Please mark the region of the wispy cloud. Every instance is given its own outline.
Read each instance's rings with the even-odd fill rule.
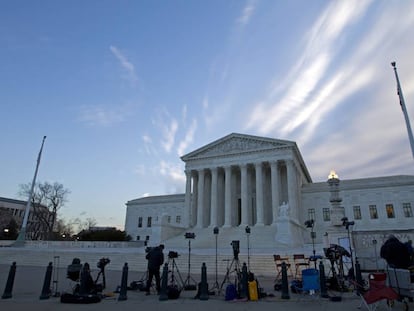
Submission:
[[[134,65],[130,62],[124,54],[116,47],[111,45],[110,50],[120,63],[126,74],[124,77],[127,80],[133,85],[135,85],[138,81],[137,75],[136,74]]]
[[[239,24],[245,25],[249,23],[251,17],[254,12],[257,0],[250,0],[248,1],[247,1],[246,5],[243,10],[241,15],[237,20]]]
[[[111,125],[123,122],[126,118],[128,116],[132,113],[129,105],[126,105],[118,107],[108,107],[101,105],[87,105],[80,107],[78,119],[79,121],[87,124],[93,126],[111,126]]]
[[[161,143],[162,148],[165,152],[170,153],[175,143],[176,136],[179,126],[177,119],[171,116],[167,109],[163,108],[157,113],[156,117],[155,117],[152,122],[156,130],[161,131],[161,140],[160,145]]]
[[[182,156],[185,152],[188,146],[192,143],[193,143],[194,139],[195,132],[197,128],[197,123],[196,119],[193,119],[189,128],[185,134],[185,135],[184,139],[180,142],[178,146],[177,151],[178,156]]]
[[[185,182],[185,176],[183,173],[183,169],[182,164],[168,162],[163,160],[159,164],[159,174],[164,177],[165,185],[167,193],[181,193],[185,190],[183,189]]]
[[[342,87],[338,81],[341,77],[341,73],[335,77],[329,77],[328,69],[336,55],[341,34],[357,20],[361,17],[368,7],[370,1],[339,1],[331,3],[327,9],[323,12],[305,37],[305,48],[303,53],[287,75],[283,88],[277,86],[270,90],[265,100],[258,102],[247,124],[247,129],[255,128],[262,134],[267,134],[278,129],[282,135],[287,135],[300,126],[311,121],[315,126],[315,120],[321,120],[321,116],[315,114],[322,113],[327,110],[320,109],[328,95],[331,95]],[[324,81],[330,81],[324,86]]]

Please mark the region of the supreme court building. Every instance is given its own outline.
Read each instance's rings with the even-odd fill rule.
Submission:
[[[162,242],[172,245],[182,243],[183,232],[191,231],[196,233],[195,247],[206,248],[214,247],[212,231],[216,227],[227,239],[221,239],[221,247],[225,247],[233,240],[244,239],[246,226],[251,229],[251,238],[256,248],[262,250],[279,248],[296,249],[314,244],[321,248],[332,243],[337,244],[349,244],[349,233],[343,226],[343,218],[353,221],[351,243],[356,247],[362,248],[372,246],[374,240],[380,243],[391,233],[396,235],[404,241],[414,237],[412,206],[414,202],[414,176],[395,176],[347,180],[340,180],[334,172],[323,182],[313,182],[298,147],[295,142],[271,138],[233,133],[180,157],[185,163],[186,189],[184,194],[169,195],[138,198],[127,202],[125,229],[135,240],[143,240],[151,245]],[[305,226],[306,220],[313,220],[313,227]]]

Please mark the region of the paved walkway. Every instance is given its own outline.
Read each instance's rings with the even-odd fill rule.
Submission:
[[[17,266],[11,298],[5,299],[0,299],[0,309],[9,311],[20,310],[40,311],[57,310],[115,310],[120,308],[124,311],[143,309],[144,310],[157,310],[204,311],[211,310],[220,311],[247,310],[251,311],[284,310],[294,311],[303,310],[309,311],[318,310],[333,310],[337,311],[348,310],[356,310],[361,302],[360,298],[351,293],[341,293],[342,301],[334,302],[329,299],[311,297],[290,293],[290,299],[281,299],[281,293],[273,289],[274,277],[262,278],[258,280],[260,285],[268,295],[256,302],[248,301],[225,301],[223,295],[210,295],[208,300],[194,299],[196,291],[182,291],[179,298],[175,300],[160,301],[158,296],[154,294],[146,296],[144,292],[128,290],[126,300],[118,301],[118,294],[114,292],[121,282],[122,276],[122,271],[106,271],[106,288],[105,293],[114,295],[96,304],[62,304],[59,297],[52,297],[44,300],[40,300],[46,268],[23,266]],[[57,292],[71,292],[72,281],[66,278],[66,268],[61,268],[52,279],[52,290],[56,293],[56,287],[53,281],[57,279]],[[4,291],[9,272],[10,266],[0,265],[0,290]],[[144,272],[128,271],[128,286],[131,281],[142,279]],[[98,269],[91,266],[93,279],[97,276]],[[215,276],[208,276],[209,284],[215,284]],[[193,275],[192,280],[200,280],[199,275]],[[218,284],[222,283],[223,277],[217,277]],[[394,306],[402,311],[402,304]],[[188,276],[181,273],[181,277],[186,280]],[[337,296],[339,293],[329,293]],[[99,279],[98,283],[103,281]]]

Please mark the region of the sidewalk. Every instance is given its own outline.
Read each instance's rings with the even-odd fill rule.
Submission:
[[[224,301],[224,295],[210,295],[208,300],[194,299],[197,291],[182,291],[179,298],[174,300],[159,301],[159,296],[153,294],[147,297],[144,292],[128,290],[126,300],[118,302],[118,293],[95,304],[62,304],[59,297],[53,297],[43,300],[39,299],[42,290],[46,268],[23,266],[17,266],[13,289],[11,298],[0,300],[0,308],[7,311],[22,310],[38,311],[59,310],[113,310],[120,308],[124,311],[143,309],[148,310],[170,310],[191,311],[224,310],[228,311],[239,310],[258,310],[263,311],[286,310],[293,311],[304,310],[308,311],[319,310],[333,310],[337,311],[357,309],[360,303],[360,298],[351,293],[341,293],[342,301],[334,302],[329,299],[311,297],[290,293],[290,299],[281,299],[281,292],[273,290],[274,277],[264,277],[257,280],[268,296],[257,301]],[[56,290],[53,281],[57,278],[57,292],[71,292],[72,281],[66,278],[66,268],[59,268],[59,273],[55,273],[51,283],[53,294]],[[103,293],[111,294],[121,284],[122,271],[106,271],[106,288]],[[10,266],[0,265],[0,289],[3,294],[8,276]],[[145,273],[135,271],[128,271],[128,285],[133,281],[139,281]],[[215,276],[209,275],[208,280],[210,288],[215,282]],[[92,267],[92,276],[95,280],[99,269]],[[191,277],[198,282],[201,278],[198,274]],[[217,281],[220,286],[224,276],[219,276]],[[181,277],[185,280],[188,274],[181,273]],[[329,293],[333,295],[338,295],[338,293]],[[98,283],[102,282],[101,278]]]

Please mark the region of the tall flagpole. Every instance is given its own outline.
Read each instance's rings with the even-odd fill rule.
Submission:
[[[34,190],[37,175],[41,157],[42,152],[46,136],[44,136],[42,142],[40,150],[38,155],[36,168],[31,186],[31,188],[25,211],[24,218],[22,224],[21,229],[16,240],[14,244],[14,246],[23,246],[26,236],[26,228],[30,211],[31,207],[31,202]]]
[[[408,115],[406,108],[404,99],[403,94],[400,83],[396,67],[396,63],[395,61],[391,63],[391,64],[394,70],[397,83],[397,92],[399,97],[401,108],[403,112],[405,119],[408,134],[412,153],[413,159],[414,157],[414,140],[412,131]]]

